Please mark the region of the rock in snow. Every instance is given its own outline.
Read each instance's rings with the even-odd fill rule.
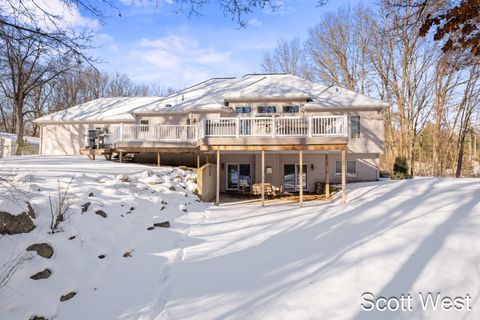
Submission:
[[[163,221],[165,222],[155,223],[154,222],[154,227],[169,228],[170,226],[170,222],[168,221]]]
[[[60,299],[61,303],[62,302],[72,299],[76,294],[76,292],[70,292],[66,294],[61,296]]]
[[[95,211],[95,213],[96,214],[104,218],[107,218],[107,214],[102,210],[99,210]]]
[[[49,259],[53,254],[54,252],[53,247],[46,243],[40,243],[38,244],[33,244],[26,248],[27,251],[36,251],[39,256]]]
[[[36,280],[46,279],[50,277],[51,273],[51,271],[47,268],[42,271],[35,274],[30,277],[31,279]]]
[[[6,234],[11,235],[23,233],[27,233],[33,230],[35,226],[32,221],[28,214],[24,212],[16,216],[11,214],[7,212],[0,211],[0,234]]]
[[[87,202],[81,206],[81,213],[83,213],[87,212],[89,207],[90,207],[91,203],[92,202]]]

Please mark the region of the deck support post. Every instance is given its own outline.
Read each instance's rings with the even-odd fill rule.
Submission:
[[[210,163],[210,156],[207,152],[206,157],[206,163]]]
[[[123,153],[124,152],[120,151],[119,156],[119,162],[122,163],[123,159]]]
[[[330,179],[329,168],[328,153],[326,153],[325,156],[325,193],[326,199],[329,199],[330,197]]]
[[[161,157],[160,152],[157,152],[157,166],[160,167],[161,165]]]
[[[216,195],[215,206],[219,206],[220,196],[220,152],[218,149],[216,152]]]
[[[265,204],[265,152],[263,149],[261,152],[261,171],[262,169],[261,176],[261,184],[262,182],[261,189],[261,196],[262,200],[261,202],[262,208]]]
[[[344,148],[342,151],[342,203],[345,204],[346,202],[346,151]]]
[[[201,163],[200,158],[200,154],[198,151],[196,155],[197,157],[197,170],[200,169],[200,165]]]
[[[299,199],[300,207],[303,208],[303,152],[301,149],[299,152]]]

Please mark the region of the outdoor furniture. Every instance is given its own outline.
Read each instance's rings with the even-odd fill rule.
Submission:
[[[280,188],[274,186],[270,183],[264,183],[264,192],[265,196],[275,196],[279,194],[280,192]],[[252,194],[260,196],[262,193],[262,185],[261,183],[257,183],[252,185]]]

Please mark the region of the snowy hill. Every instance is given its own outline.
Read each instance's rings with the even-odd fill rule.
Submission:
[[[171,264],[175,261],[186,225],[175,222],[178,217],[188,214],[199,219],[206,204],[200,203],[193,192],[196,188],[194,172],[169,167],[155,168],[130,164],[115,164],[104,161],[93,162],[85,159],[64,157],[50,158],[22,157],[0,163],[3,178],[21,189],[22,193],[17,192],[15,201],[3,187],[0,199],[0,210],[16,214],[26,210],[24,200],[29,200],[36,212],[35,229],[29,233],[0,237],[0,263],[3,275],[11,262],[27,259],[14,274],[7,286],[0,290],[0,319],[28,319],[34,315],[60,319],[91,319],[136,318],[142,314],[149,314],[148,304],[153,302],[156,294],[170,272]],[[55,208],[58,197],[58,186],[70,196],[69,217],[62,222],[55,233],[51,234],[49,194]],[[25,248],[36,243],[48,243],[55,251],[50,259],[41,257],[33,252],[26,252]],[[47,268],[52,273],[48,279],[32,280],[31,276]],[[70,301],[60,302],[60,297],[71,292],[77,293]],[[154,223],[161,223],[169,220],[171,228],[153,227]]]
[[[92,162],[79,157],[23,157],[0,163],[0,172],[24,190],[37,213],[35,229],[29,233],[0,237],[0,265],[6,263],[33,243],[49,243],[55,250],[49,260],[30,252],[33,258],[24,262],[14,274],[7,286],[0,290],[0,319],[28,319],[34,315],[58,319],[430,319],[480,319],[480,179],[421,179],[348,184],[348,203],[344,206],[337,200],[331,203],[309,202],[301,210],[296,203],[269,202],[264,209],[257,204],[225,204],[217,208],[196,201],[194,173],[176,168],[157,168],[131,164],[115,164],[105,161]],[[55,199],[58,185],[66,186],[73,175],[69,191],[72,201],[70,218],[60,224],[61,231],[49,234],[50,215],[48,195]],[[398,297],[402,294],[412,294],[412,311],[362,311],[361,298],[366,291],[376,296]],[[421,292],[441,293],[441,297],[470,297],[470,310],[421,309],[419,298]],[[1,196],[0,210],[15,213],[25,211]],[[31,280],[30,276],[45,269],[52,270],[49,279]],[[146,229],[165,221],[170,221],[170,228],[158,227]],[[72,292],[77,294],[61,303],[60,297]],[[88,201],[91,205],[82,214],[82,208]],[[99,209],[106,213],[106,218],[96,213]]]

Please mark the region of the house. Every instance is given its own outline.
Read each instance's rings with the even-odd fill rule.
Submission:
[[[292,192],[315,192],[316,182],[329,182],[342,183],[344,190],[346,181],[365,181],[378,179],[379,156],[383,151],[383,122],[382,111],[387,103],[335,86],[328,87],[288,74],[251,74],[236,78],[215,78],[199,83],[167,97],[139,98],[103,98],[37,119],[41,127],[41,154],[78,154],[85,145],[86,129],[102,128],[107,132],[109,148],[119,153],[121,161],[125,153],[136,153],[136,158],[160,163],[160,159],[181,160],[196,157],[199,166],[203,162],[216,163],[217,202],[219,192],[243,190],[247,186],[262,181]]]

